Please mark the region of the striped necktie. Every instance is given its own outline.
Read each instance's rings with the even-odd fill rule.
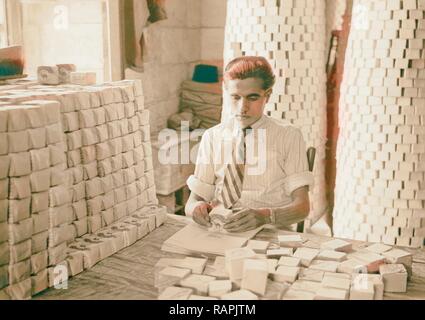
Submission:
[[[234,145],[234,149],[232,153],[232,158],[230,162],[225,169],[225,173],[223,186],[221,194],[221,199],[223,204],[226,209],[231,209],[236,202],[241,198],[243,183],[244,179],[246,156],[246,148],[245,139],[247,131],[252,128],[248,127],[244,129],[239,131],[238,136]]]

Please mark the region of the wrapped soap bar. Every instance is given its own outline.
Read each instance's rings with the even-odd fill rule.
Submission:
[[[9,154],[10,162],[9,173],[9,177],[20,177],[29,175],[31,172],[31,157],[29,152],[22,152],[20,153],[13,153]]]
[[[60,123],[56,123],[54,124],[53,124],[46,126],[46,131],[47,143],[48,145],[53,144],[60,143],[58,142],[64,141],[64,136],[61,124]]]
[[[102,211],[107,210],[111,208],[115,205],[115,200],[114,193],[113,191],[109,191],[111,192],[105,194],[102,198]]]
[[[32,254],[35,254],[47,249],[48,245],[48,238],[49,234],[47,230],[43,232],[39,233],[32,236],[30,243],[30,247]]]
[[[25,177],[14,178],[10,178],[10,188],[9,199],[25,199],[31,197],[31,190],[30,177],[28,176],[23,176]]]
[[[120,154],[117,155],[111,158],[112,168],[112,172],[115,172],[121,170],[123,168],[123,164],[122,155]]]
[[[68,265],[69,274],[72,276],[75,276],[79,274],[84,271],[84,257],[83,253],[75,249],[67,249],[67,254],[66,261]]]
[[[110,158],[106,158],[106,159],[98,161],[98,172],[100,177],[103,177],[112,173],[112,163]]]
[[[71,72],[76,72],[76,66],[73,64],[59,64],[55,66],[57,66],[59,75],[59,79],[60,83],[66,84],[71,82]]]
[[[40,293],[48,288],[48,271],[47,269],[43,269],[42,271],[31,277],[31,291],[32,295],[36,295],[36,294]]]
[[[37,70],[38,81],[40,84],[47,85],[56,85],[60,84],[59,71],[59,70],[57,66],[39,66]]]
[[[74,112],[63,113],[62,115],[62,119],[63,127],[65,132],[71,132],[76,131],[80,129],[79,116],[78,112]]]
[[[31,167],[32,171],[38,171],[46,169],[50,167],[50,148],[42,148],[44,149],[31,150],[30,153],[31,163]]]
[[[49,229],[49,212],[50,211],[47,210],[40,212],[34,214],[33,213],[31,217],[33,220],[33,233],[36,234],[45,231]]]
[[[66,163],[66,156],[65,152],[67,149],[65,143],[61,142],[60,143],[49,145],[50,155],[50,160],[51,166],[55,166],[61,164]]]
[[[72,198],[69,188],[66,187],[62,185],[59,186],[55,187],[54,187],[49,190],[49,206],[52,207],[57,207],[70,203]]]
[[[114,220],[117,221],[118,221],[126,216],[127,216],[127,204],[124,200],[124,202],[119,203],[114,206]]]
[[[81,148],[81,152],[82,162],[84,164],[88,164],[94,161],[96,161],[96,147],[95,145],[91,145],[89,146],[88,146]]]
[[[106,124],[102,124],[104,125],[97,126],[96,129],[98,137],[100,142],[106,142],[109,138],[108,128]]]
[[[87,205],[85,198],[81,200],[73,203],[72,206],[74,217],[76,217],[78,220],[82,220],[86,218],[88,214]]]
[[[30,260],[31,262],[31,274],[35,275],[48,267],[48,254],[47,250],[44,250],[36,254],[32,255]]]
[[[37,129],[32,129],[28,130],[28,142],[30,149],[38,149],[43,148],[47,146],[47,141],[46,128],[35,128]]]
[[[31,198],[25,198],[27,199],[14,200],[10,200],[8,201],[9,205],[9,210],[8,219],[9,223],[17,223],[21,221],[29,218],[31,214]]]
[[[109,143],[105,142],[104,142],[96,145],[96,156],[97,160],[103,160],[107,158],[111,157],[111,149]]]
[[[31,172],[30,179],[31,187],[31,191],[34,192],[38,193],[39,192],[43,192],[49,190],[51,183],[51,172],[50,167],[46,169],[41,171],[36,171],[32,173]]]
[[[114,213],[113,208],[109,208],[111,209],[107,209],[101,212],[102,220],[102,225],[107,226],[111,225],[114,221]]]
[[[75,228],[76,232],[76,238],[81,237],[84,235],[88,233],[88,219],[86,218],[83,219],[74,221],[73,224]]]
[[[96,128],[92,127],[94,128],[88,128],[82,129],[82,138],[83,146],[89,146],[94,145],[100,142],[99,139]]]
[[[33,233],[33,222],[32,218],[27,218],[29,219],[22,220],[17,223],[9,224],[9,243],[13,245],[17,244],[28,239],[31,239],[31,237]]]
[[[52,228],[68,223],[71,223],[73,220],[73,211],[71,205],[67,204],[66,205],[59,207],[49,208],[49,227]]]
[[[33,240],[29,239],[14,245],[9,245],[10,251],[10,264],[12,265],[30,258],[32,249],[32,241]]]
[[[30,100],[21,104],[30,105],[35,105],[40,107],[43,113],[43,117],[45,122],[45,125],[48,125],[60,122],[60,103],[56,101],[44,100]],[[36,128],[40,127],[39,125],[35,126],[33,122],[31,127]],[[32,115],[30,115],[30,123],[32,120]]]
[[[8,132],[7,134],[8,142],[7,142],[9,153],[16,153],[28,151],[30,148],[30,143],[29,130],[24,130],[26,131]]]
[[[70,83],[85,86],[92,85],[96,84],[96,73],[94,72],[71,72],[70,75]]]
[[[87,200],[87,211],[89,216],[99,215],[102,210],[102,202],[104,197],[103,196],[100,196]]]
[[[48,191],[44,191],[46,192],[36,193],[32,193],[31,200],[31,213],[33,214],[41,212],[47,210],[49,207],[49,195]],[[37,233],[39,232],[34,232]]]
[[[139,120],[137,116],[133,116],[132,118],[128,119],[128,128],[130,133],[133,133],[139,130],[140,125]]]

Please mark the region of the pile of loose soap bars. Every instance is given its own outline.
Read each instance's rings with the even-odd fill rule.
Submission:
[[[314,300],[334,299],[339,300],[382,300],[385,292],[401,293],[406,292],[408,276],[411,272],[412,255],[405,251],[381,244],[373,244],[354,251],[351,243],[338,239],[330,240],[321,244],[304,240],[301,235],[282,235],[278,237],[279,245],[273,244],[266,241],[250,240],[245,247],[227,250],[224,257],[217,257],[214,263],[209,264],[207,259],[188,257],[181,259],[162,259],[155,265],[155,285],[159,291],[159,299],[166,300],[182,299],[207,300],[215,299],[230,300]]]

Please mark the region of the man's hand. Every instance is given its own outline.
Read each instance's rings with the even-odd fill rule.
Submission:
[[[213,208],[213,206],[209,203],[204,202],[200,202],[200,204],[195,207],[192,213],[192,217],[195,222],[202,226],[208,227],[212,227],[212,225],[210,221],[209,213]]]
[[[238,232],[243,232],[255,229],[260,226],[269,223],[269,219],[267,215],[263,209],[243,209],[235,214],[232,218],[228,223],[224,225],[224,229],[229,232],[235,233]]]

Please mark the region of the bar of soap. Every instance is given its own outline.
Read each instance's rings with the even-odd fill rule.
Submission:
[[[39,66],[37,70],[38,81],[40,84],[47,85],[56,85],[60,84],[59,71],[59,70],[57,66]]]
[[[94,72],[71,72],[70,75],[70,83],[72,84],[85,86],[92,85],[96,84],[96,73]]]
[[[59,79],[60,83],[65,84],[70,83],[71,81],[71,72],[76,72],[76,66],[73,64],[57,64],[56,66],[58,67]]]
[[[379,271],[383,279],[385,292],[391,292],[402,293],[407,291],[407,277],[408,277],[406,269],[403,264],[385,264],[380,266]]]

